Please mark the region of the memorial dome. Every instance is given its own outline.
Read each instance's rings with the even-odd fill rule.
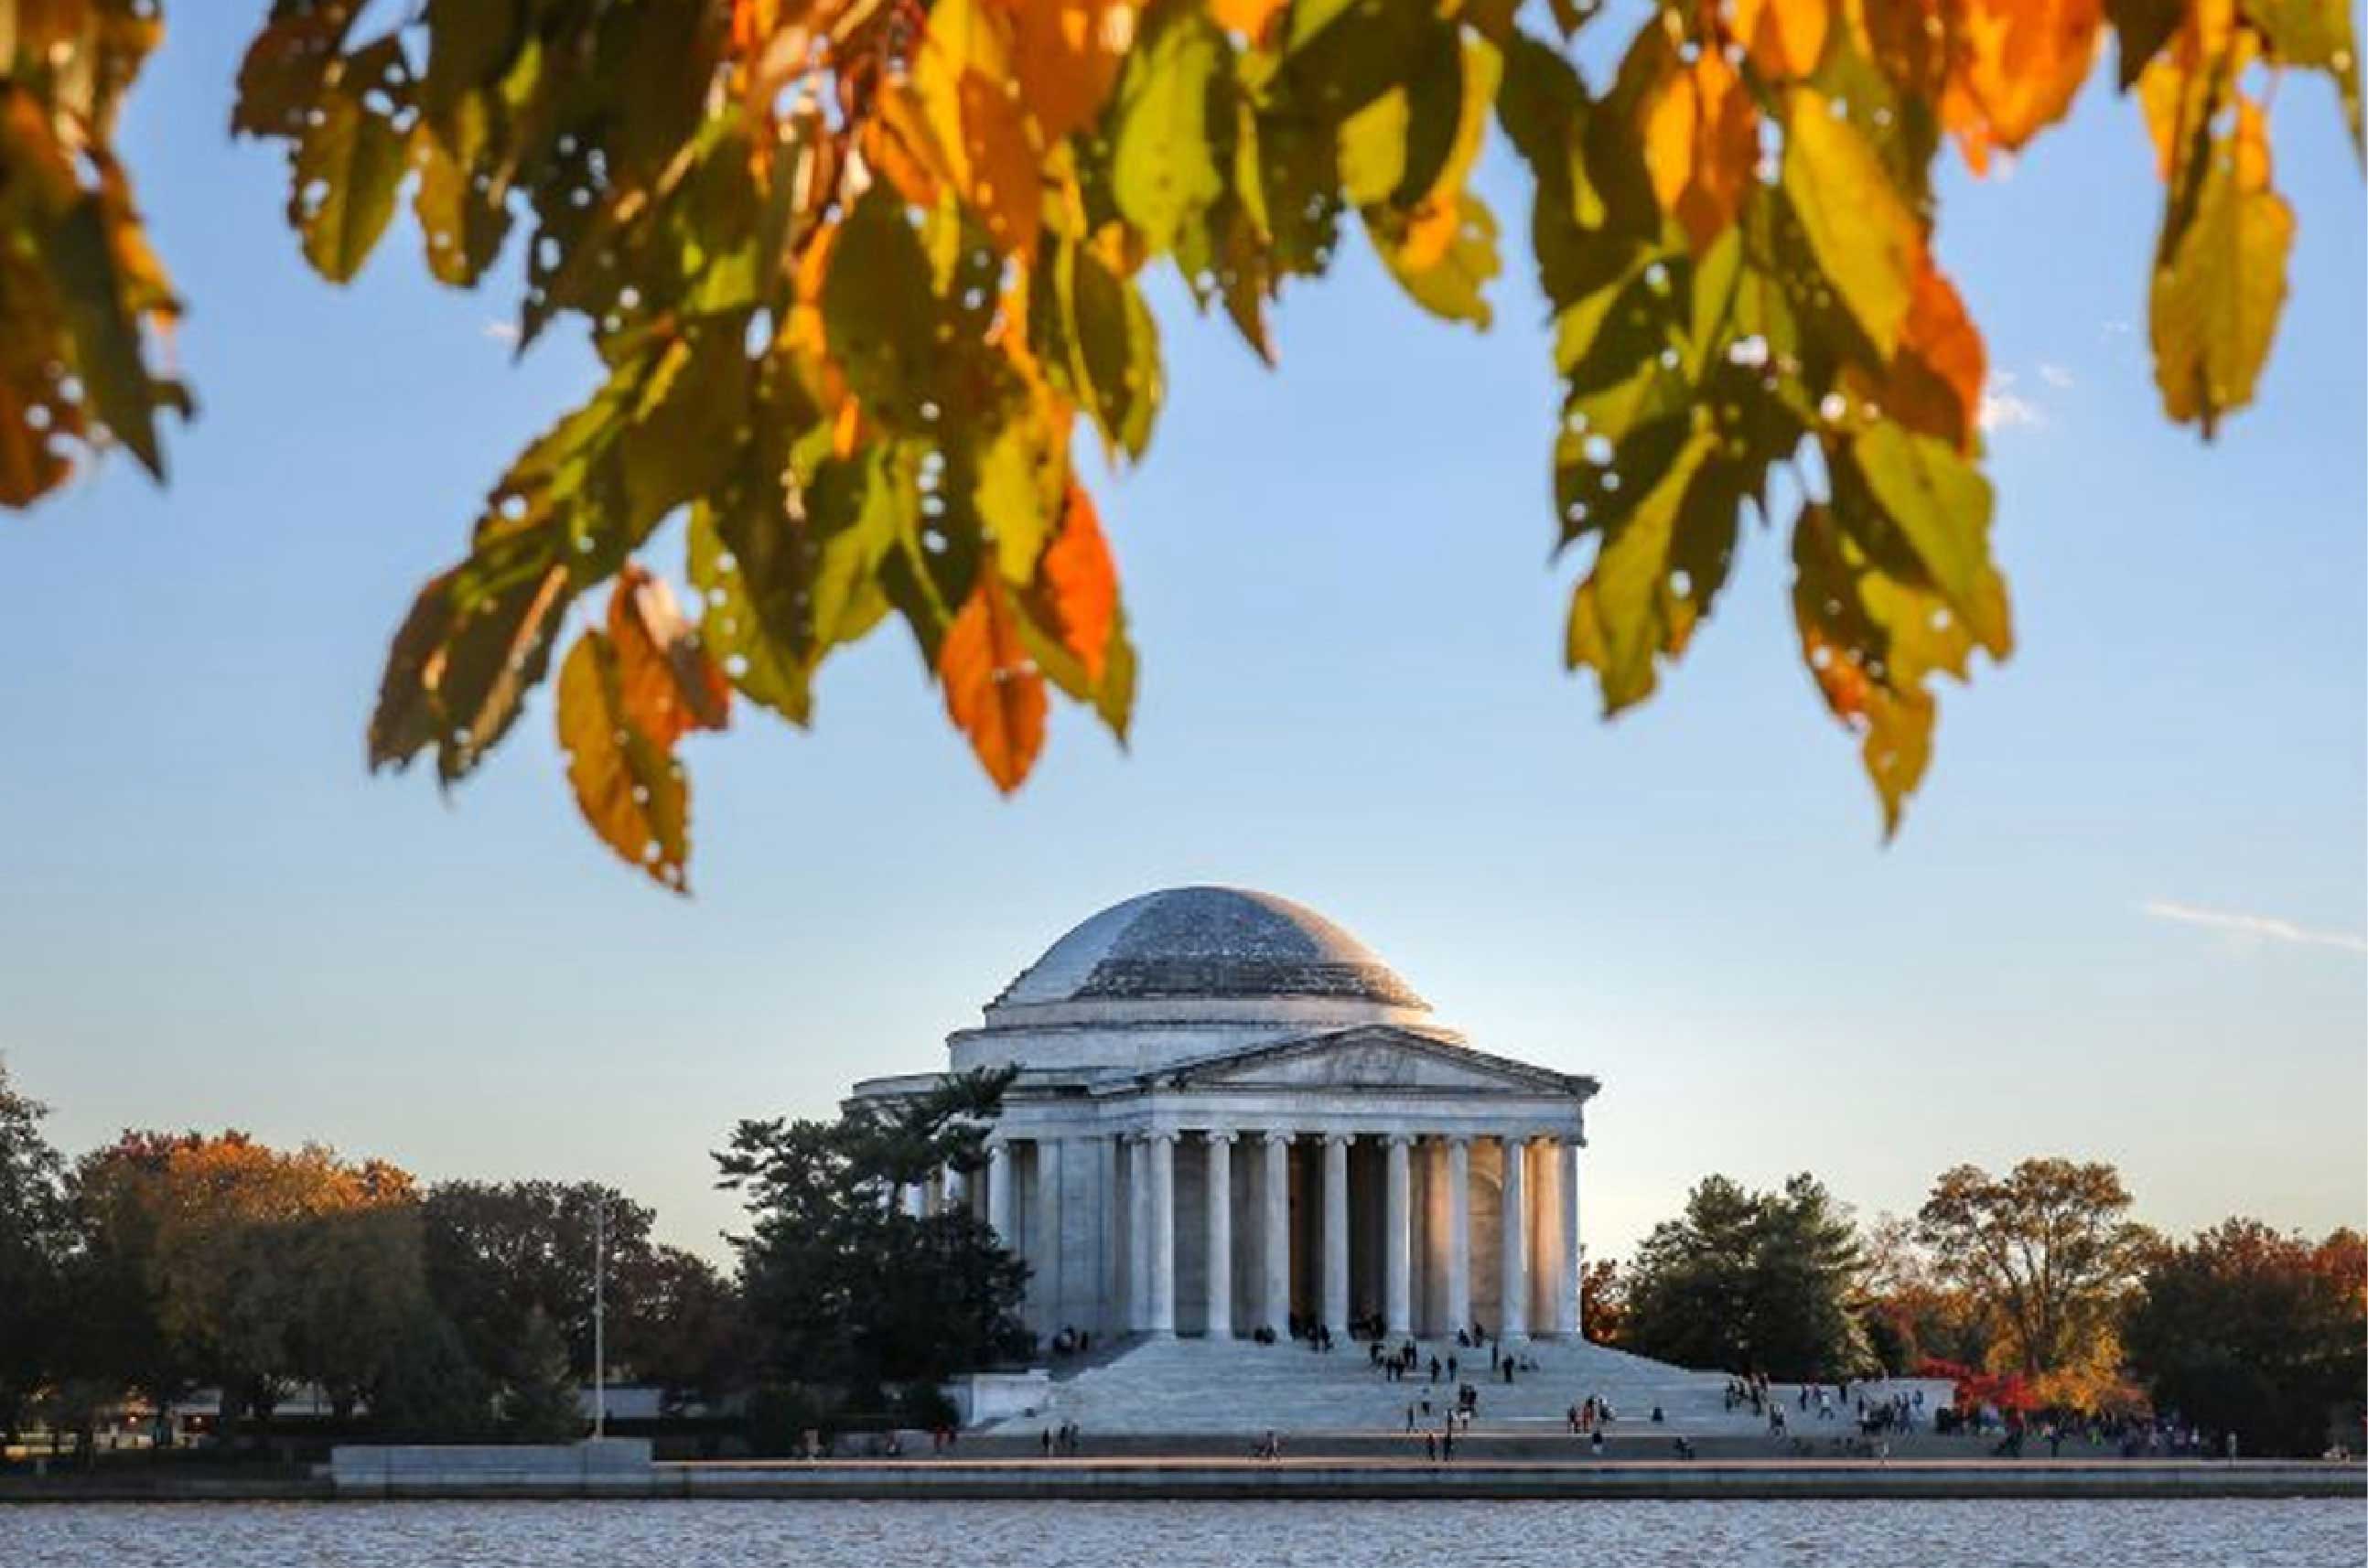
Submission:
[[[1197,885],[1152,892],[1107,908],[1070,930],[1009,983],[990,1006],[990,1015],[1009,1010],[1106,1003],[1291,999],[1374,1004],[1392,1008],[1427,1010],[1427,1005],[1394,971],[1342,927],[1304,905],[1263,892]]]

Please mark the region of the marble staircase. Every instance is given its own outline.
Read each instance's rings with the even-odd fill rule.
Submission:
[[[1754,1437],[1766,1433],[1766,1421],[1746,1405],[1726,1409],[1725,1374],[1690,1370],[1597,1345],[1540,1341],[1521,1348],[1540,1364],[1509,1386],[1488,1377],[1488,1353],[1422,1341],[1423,1368],[1405,1381],[1390,1381],[1370,1363],[1364,1345],[1345,1343],[1326,1355],[1297,1345],[1187,1339],[1140,1340],[1053,1384],[1045,1409],[999,1424],[1003,1432],[1029,1432],[1071,1421],[1090,1436],[1258,1434],[1264,1431],[1404,1433],[1409,1403],[1418,1424],[1437,1429],[1453,1398],[1453,1381],[1426,1382],[1429,1357],[1458,1356],[1462,1378],[1480,1390],[1476,1433],[1560,1435],[1567,1407],[1591,1394],[1610,1401],[1618,1415],[1611,1430],[1616,1437]],[[1823,1421],[1799,1409],[1789,1388],[1780,1390],[1793,1434],[1823,1441],[1851,1430],[1841,1415]],[[1649,1420],[1656,1404],[1665,1416],[1658,1427]],[[1432,1403],[1427,1417],[1419,1407],[1426,1394]],[[1946,1399],[1945,1384],[1926,1397]]]

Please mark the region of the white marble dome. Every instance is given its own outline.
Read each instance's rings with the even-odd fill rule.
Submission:
[[[1058,1071],[1099,1067],[1134,1069],[1184,1060],[1312,1028],[1387,1023],[1432,1028],[1429,1006],[1396,972],[1343,927],[1306,906],[1262,891],[1189,885],[1147,892],[1102,910],[1061,937],[985,1007],[983,1028],[958,1031],[949,1041],[957,1067],[1010,1064]]]

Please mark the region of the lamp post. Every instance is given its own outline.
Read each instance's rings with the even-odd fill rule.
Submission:
[[[595,1214],[595,1267],[593,1309],[595,1416],[593,1437],[596,1441],[605,1437],[605,1225],[606,1194],[602,1190],[596,1195]]]

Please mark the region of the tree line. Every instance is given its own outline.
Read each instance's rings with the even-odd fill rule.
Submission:
[[[2237,1437],[2244,1452],[2317,1454],[2335,1437],[2357,1446],[2368,1358],[2368,1242],[2347,1227],[2317,1240],[2235,1216],[2181,1241],[2135,1221],[2132,1195],[2112,1165],[2042,1156],[1997,1175],[1967,1164],[1941,1173],[1916,1214],[1859,1223],[1816,1177],[1803,1173],[1767,1191],[1713,1175],[1691,1190],[1681,1215],[1655,1227],[1626,1263],[1594,1262],[1582,1280],[1589,1335],[1656,1358],[1794,1381],[1912,1374],[1955,1378],[1961,1395],[2020,1414],[2107,1416],[2150,1411]]]
[[[304,1394],[340,1429],[392,1438],[566,1440],[585,1431],[579,1390],[593,1380],[596,1228],[604,1255],[605,1369],[612,1381],[655,1385],[666,1411],[743,1409],[758,1447],[785,1447],[803,1428],[865,1413],[927,1426],[951,1418],[935,1388],[951,1372],[1029,1352],[1016,1316],[1025,1270],[969,1215],[908,1216],[883,1197],[946,1165],[983,1165],[979,1133],[1003,1080],[967,1077],[896,1113],[741,1124],[718,1161],[719,1179],[747,1196],[752,1221],[732,1273],[652,1238],[653,1210],[594,1182],[449,1180],[425,1186],[397,1165],[312,1144],[279,1150],[244,1133],[131,1131],[71,1161],[43,1136],[46,1108],[15,1087],[0,1060],[0,1449],[35,1424],[92,1452],[99,1423],[135,1400],[159,1414],[203,1391],[218,1391],[219,1436],[234,1445],[261,1433]]]
[[[0,1445],[34,1422],[89,1444],[100,1417],[135,1396],[159,1411],[200,1389],[217,1389],[225,1437],[261,1428],[299,1390],[314,1392],[343,1428],[415,1438],[569,1438],[584,1429],[578,1390],[592,1378],[595,1225],[605,1230],[606,1369],[613,1380],[655,1385],[670,1412],[700,1405],[759,1451],[787,1451],[806,1430],[867,1424],[937,1426],[953,1418],[938,1388],[953,1373],[1025,1360],[1035,1347],[1018,1316],[1027,1270],[966,1208],[915,1215],[893,1198],[939,1171],[974,1172],[1009,1073],[964,1074],[900,1105],[861,1104],[831,1119],[741,1120],[714,1157],[718,1180],[748,1208],[731,1273],[651,1239],[652,1210],[595,1182],[419,1182],[399,1167],[313,1145],[278,1150],[241,1133],[132,1131],[71,1162],[42,1136],[43,1107],[15,1088],[0,1061]],[[2238,1437],[2246,1452],[2317,1453],[2335,1428],[2356,1433],[2368,1360],[2368,1243],[2349,1228],[2315,1240],[2237,1217],[2180,1241],[2136,1223],[2130,1192],[2111,1165],[2034,1157],[1998,1176],[1964,1165],[1941,1174],[1917,1213],[1861,1221],[1810,1174],[1765,1191],[1712,1175],[1622,1262],[1591,1261],[1581,1282],[1589,1337],[1685,1366],[1797,1381],[1938,1374],[2010,1412],[2104,1415],[2149,1409]]]

